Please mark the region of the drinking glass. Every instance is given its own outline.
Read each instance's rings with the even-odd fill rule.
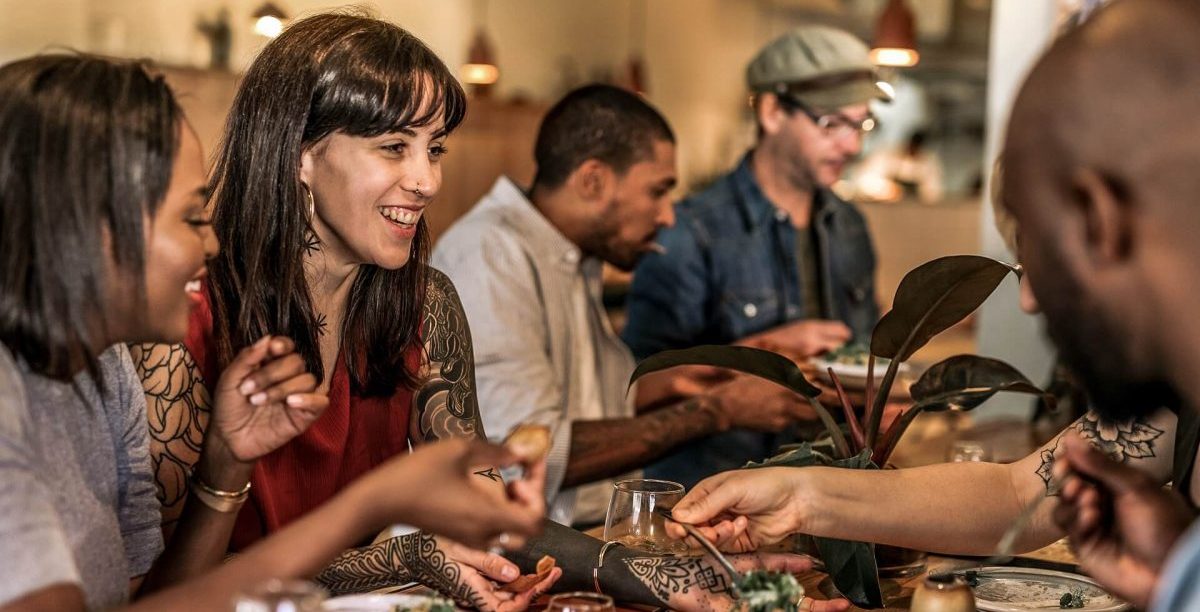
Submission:
[[[659,508],[671,509],[683,498],[685,490],[681,484],[671,481],[648,479],[628,479],[615,482],[605,522],[604,537],[606,541],[616,541],[632,549],[652,553],[668,553],[685,552],[688,548],[685,542],[670,537],[665,530],[666,519],[654,509]]]
[[[984,462],[989,461],[990,457],[986,447],[984,443],[977,441],[959,440],[953,442],[947,456],[948,462]]]
[[[547,612],[614,612],[614,603],[612,598],[603,594],[588,592],[569,592],[553,596],[549,602]]]
[[[260,584],[246,592],[238,594],[234,602],[234,612],[320,612],[327,593],[314,583],[302,580],[289,580],[271,579]]]

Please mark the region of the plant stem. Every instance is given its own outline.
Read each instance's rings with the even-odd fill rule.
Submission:
[[[814,397],[809,397],[805,396],[822,422],[831,437],[836,453],[840,456],[837,458],[849,458],[851,455],[848,444],[841,429],[826,408]]]
[[[938,298],[926,311],[910,331],[890,362],[880,386],[879,392],[872,405],[866,435],[868,445],[874,449],[885,402],[890,394],[890,389],[897,373],[900,362],[908,358],[907,352],[915,340],[918,332],[938,308],[954,291],[964,281],[960,280],[953,285]]]
[[[902,414],[887,431],[878,444],[873,448],[872,456],[877,466],[883,467],[894,450],[903,434],[924,408],[921,404],[915,404]]]
[[[868,350],[868,368],[865,392],[865,404],[864,409],[863,422],[869,422],[875,393],[874,382],[874,375],[875,355]]]
[[[858,419],[846,393],[839,379],[831,367],[826,369],[830,377],[834,384],[848,424],[853,444],[853,453],[861,452],[865,447],[865,437]]]

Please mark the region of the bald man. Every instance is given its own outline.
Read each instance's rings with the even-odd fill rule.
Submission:
[[[1020,512],[1048,494],[1055,459],[1063,453],[1065,434],[1079,436],[1158,487],[1172,480],[1193,506],[1199,501],[1195,464],[1200,420],[1192,410],[1178,410],[1182,404],[1200,408],[1200,317],[1195,309],[1200,290],[1200,171],[1200,127],[1190,120],[1200,95],[1200,25],[1193,4],[1163,0],[1119,1],[1056,45],[1022,90],[1006,152],[1005,200],[1017,221],[1020,249],[1034,295],[1046,310],[1050,332],[1064,358],[1086,383],[1096,407],[1045,446],[1014,464],[948,464],[888,471],[852,471],[829,468],[777,468],[725,473],[701,482],[672,512],[683,522],[709,522],[708,534],[728,549],[747,550],[778,541],[793,532],[903,546],[951,554],[987,555]],[[1017,542],[1017,550],[1035,549],[1058,539],[1065,532],[1053,519],[1054,504],[1042,504]]]

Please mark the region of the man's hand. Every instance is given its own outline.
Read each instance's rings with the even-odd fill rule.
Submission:
[[[519,458],[507,449],[481,441],[456,438],[423,445],[410,454],[391,459],[362,478],[354,486],[361,487],[365,498],[370,500],[371,523],[380,526],[391,523],[406,523],[478,548],[485,548],[494,543],[507,548],[520,548],[526,539],[540,532],[545,511],[544,488],[545,464],[541,461],[525,465],[525,477],[508,485],[503,496],[496,482],[477,473],[520,463]]]
[[[693,366],[676,367],[644,375],[637,383],[636,405],[639,410],[653,408],[670,401],[702,395],[717,385],[733,378],[734,373],[726,369],[709,366]]]
[[[734,609],[732,578],[718,565],[707,556],[645,556],[628,558],[623,561],[632,573],[668,608],[683,611],[721,611]],[[740,573],[760,569],[798,574],[812,569],[812,560],[806,557],[789,554],[744,554],[731,556],[730,561]],[[849,609],[850,603],[844,599],[821,601],[806,597],[800,603],[799,609],[817,612],[839,612]]]
[[[704,536],[723,550],[731,552],[747,552],[778,542],[799,529],[802,523],[799,510],[802,503],[797,494],[803,489],[797,478],[802,471],[792,468],[775,467],[723,472],[702,481],[677,504],[671,512],[675,519],[696,526]],[[668,523],[668,531],[673,537],[682,539],[687,535],[678,524]]]
[[[842,321],[828,320],[799,320],[745,338],[736,344],[781,352],[793,358],[805,359],[819,355],[844,345],[852,336],[852,332]]]
[[[1173,492],[1165,491],[1146,474],[1108,458],[1077,437],[1068,435],[1064,440],[1065,450],[1054,466],[1054,473],[1061,485],[1061,502],[1054,512],[1054,520],[1068,535],[1075,549],[1082,569],[1106,588],[1141,609],[1147,609],[1169,551],[1194,518],[1183,499]]]
[[[238,462],[249,463],[279,448],[307,429],[328,407],[328,398],[323,394],[313,393],[317,385],[315,377],[307,371],[303,358],[295,352],[295,345],[289,338],[278,336],[265,336],[256,343],[243,349],[223,372],[215,387],[210,438],[215,434],[217,442]]]
[[[812,420],[816,418],[815,412],[803,397],[777,384],[745,374],[739,374],[731,380],[714,388],[706,395],[717,401],[721,413],[732,427],[768,432],[777,432],[800,420]]]

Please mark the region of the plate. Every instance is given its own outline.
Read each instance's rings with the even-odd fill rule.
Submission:
[[[868,366],[864,364],[849,364],[824,360],[817,357],[810,362],[816,367],[820,379],[833,384],[827,369],[832,369],[844,387],[848,389],[859,390],[865,389],[867,380]],[[875,381],[877,387],[887,370],[887,362],[882,363],[876,362],[875,367]],[[898,368],[898,375],[905,375],[909,369],[908,364],[902,363]]]
[[[326,611],[352,612],[391,612],[410,609],[419,610],[428,608],[434,598],[422,595],[394,593],[390,594],[362,594],[342,596],[329,599],[323,603],[322,609]]]
[[[1077,574],[1033,568],[995,567],[977,568],[979,584],[973,588],[978,610],[989,612],[1022,612],[1030,610],[1061,610],[1059,602],[1063,594],[1079,590],[1085,599],[1084,607],[1076,609],[1095,612],[1117,612],[1131,609],[1129,605],[1106,592],[1091,579]]]

